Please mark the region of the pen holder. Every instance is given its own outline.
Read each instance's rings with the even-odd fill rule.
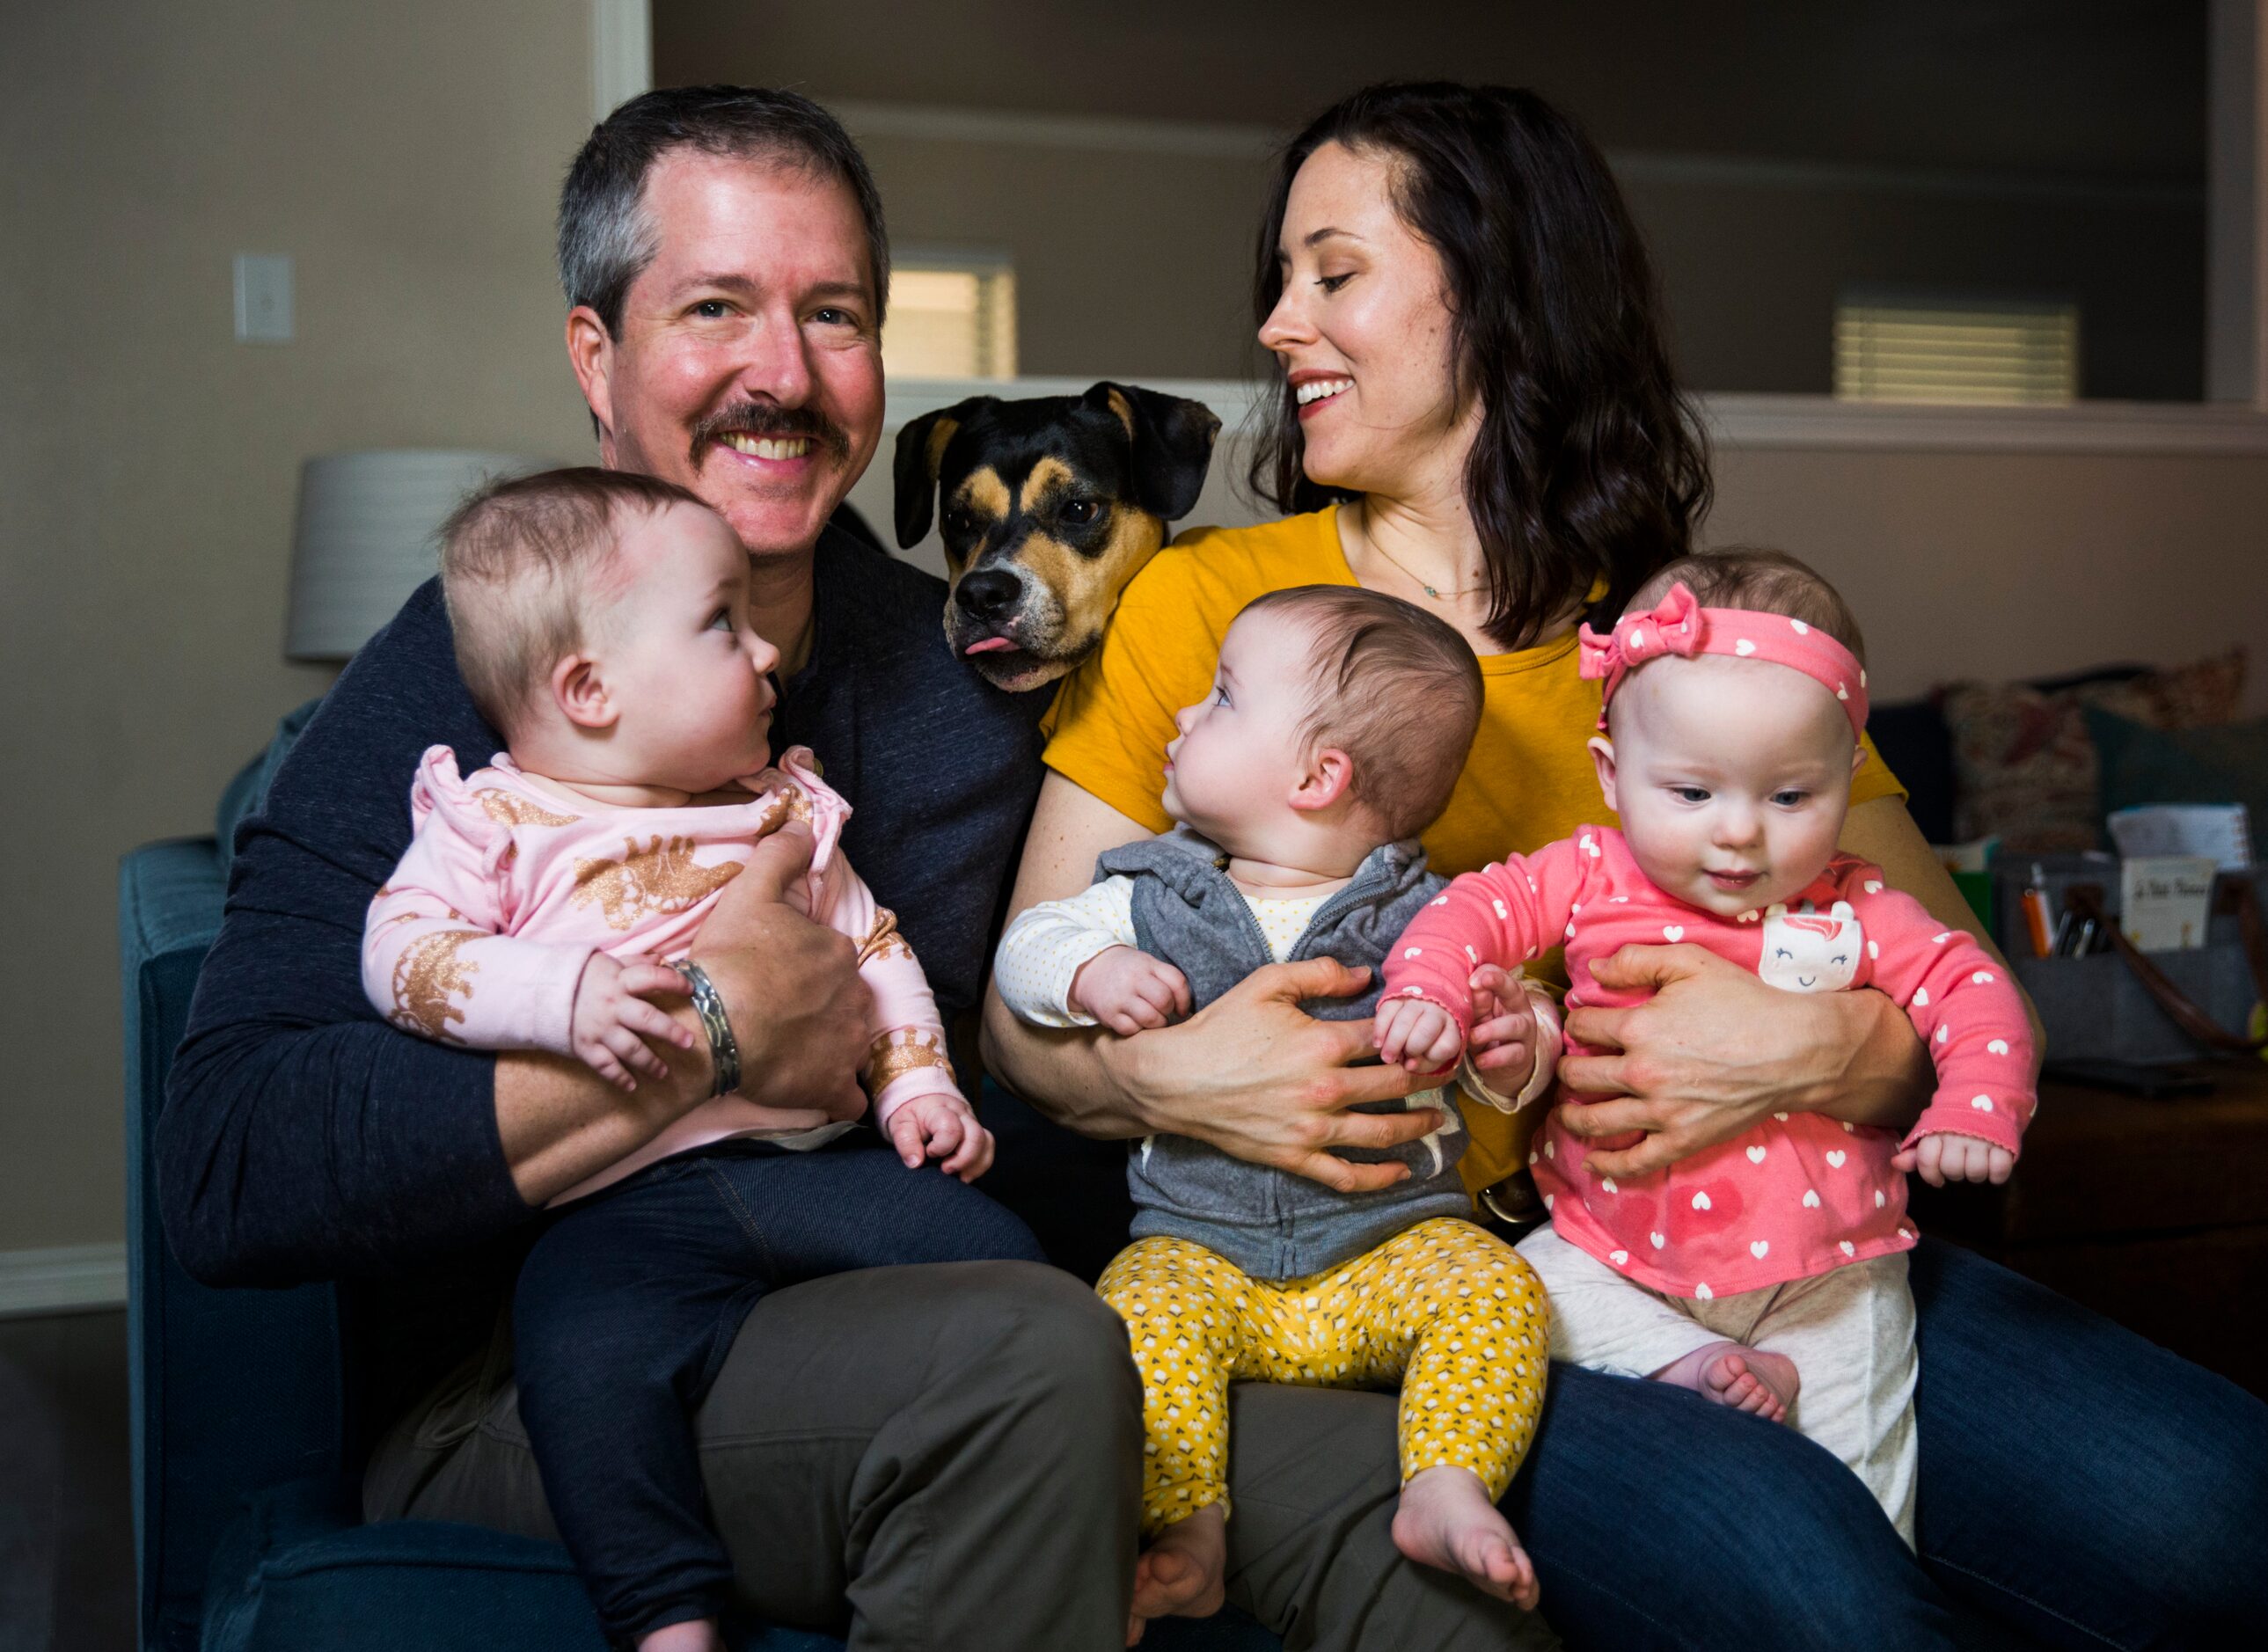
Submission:
[[[2205,946],[2178,951],[2140,953],[2132,949],[2118,929],[2118,863],[2106,857],[2055,856],[2010,860],[1997,867],[2001,947],[2045,1027],[2049,1058],[2167,1063],[2191,1061],[2216,1051],[2240,1053],[2261,1047],[2248,1033],[2253,1009],[2268,993],[2268,948],[2250,877],[2228,873],[2217,877]],[[2083,957],[2034,958],[2018,898],[2031,884],[2031,866],[2038,864],[2052,912],[2072,914],[2074,927],[2092,914],[2110,949]]]

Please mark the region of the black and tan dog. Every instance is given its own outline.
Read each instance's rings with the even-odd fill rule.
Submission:
[[[1103,381],[1079,396],[1017,400],[977,396],[913,421],[899,435],[895,456],[895,529],[902,548],[924,538],[941,490],[941,531],[952,586],[944,623],[952,649],[998,686],[1015,692],[1040,687],[1066,674],[1095,650],[1126,584],[1164,541],[1167,524],[1191,510],[1202,489],[1220,421],[1202,403]]]

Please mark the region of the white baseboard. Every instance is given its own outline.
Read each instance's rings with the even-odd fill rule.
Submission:
[[[0,1318],[123,1307],[127,1299],[126,1246],[120,1243],[0,1252]]]

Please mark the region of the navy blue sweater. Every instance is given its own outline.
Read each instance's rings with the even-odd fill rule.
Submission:
[[[386,1024],[364,996],[358,962],[366,907],[410,841],[409,789],[417,758],[431,743],[450,743],[468,771],[503,747],[459,678],[438,580],[423,586],[350,664],[281,768],[264,809],[240,828],[222,931],[202,970],[158,1132],[158,1176],[166,1231],[185,1268],[209,1284],[283,1285],[329,1278],[369,1281],[372,1401],[383,1416],[477,1338],[518,1262],[534,1213],[518,1194],[501,1149],[494,1112],[492,1055],[425,1042]],[[815,554],[814,635],[809,664],[783,687],[773,745],[808,744],[854,809],[843,848],[917,949],[947,1018],[978,1002],[993,919],[1040,782],[1038,719],[1049,696],[1003,694],[954,658],[941,632],[942,582],[830,527]]]

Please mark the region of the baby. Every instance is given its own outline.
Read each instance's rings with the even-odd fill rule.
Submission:
[[[556,1519],[613,1642],[651,1649],[721,1648],[715,1621],[733,1571],[707,1520],[689,1413],[746,1315],[765,1289],[856,1267],[1040,1255],[1020,1222],[963,1184],[989,1166],[993,1142],[954,1085],[937,1010],[918,962],[838,848],[849,810],[799,747],[767,767],[776,650],[750,628],[748,555],[725,522],[683,488],[630,473],[572,468],[505,481],[473,496],[444,527],[443,581],[461,676],[510,750],[464,777],[447,746],[427,750],[410,792],[415,841],[370,907],[364,946],[364,984],[375,1006],[399,1026],[444,1043],[571,1055],[626,1091],[669,1070],[648,1043],[695,1044],[654,1000],[694,998],[718,1054],[718,1094],[559,1197],[516,1285],[512,1322],[520,1408]],[[811,836],[810,863],[791,901],[855,942],[873,1002],[864,1081],[890,1152],[850,1150],[855,1120],[813,1109],[769,1109],[733,1092],[739,1064],[714,988],[686,956],[705,915],[764,836],[782,829]],[[909,1176],[928,1158],[950,1176]]]
[[[1837,851],[1868,703],[1859,629],[1837,594],[1801,564],[1774,552],[1739,552],[1676,562],[1642,588],[1609,637],[1582,632],[1582,674],[1602,680],[1604,737],[1591,741],[1605,802],[1622,819],[1460,878],[1395,943],[1375,1026],[1382,1058],[1431,1071],[1503,1030],[1475,1027],[1467,985],[1475,966],[1514,965],[1565,943],[1573,1005],[1627,1006],[1644,996],[1593,984],[1587,966],[1627,943],[1696,943],[1794,993],[1876,988],[1907,1010],[1938,1066],[1937,1093],[1907,1138],[1808,1112],[1778,1112],[1742,1136],[1655,1172],[1616,1178],[1587,1168],[1588,1144],[1551,1114],[1530,1161],[1552,1220],[1520,1244],[1551,1295],[1554,1355],[1588,1368],[1675,1383],[1712,1400],[1793,1425],[1854,1468],[1911,1546],[1917,1450],[1911,1399],[1916,1374],[1904,1169],[1937,1179],[2005,1180],[2035,1105],[2033,1051],[2022,999],[1977,943],[1887,885],[1880,870]],[[1597,1141],[1599,1151],[1631,1146],[1636,1135]]]
[[[1455,1172],[1463,1143],[1454,1105],[1436,1089],[1385,1105],[1440,1108],[1440,1128],[1408,1147],[1347,1151],[1357,1162],[1402,1161],[1409,1176],[1380,1192],[1342,1194],[1295,1174],[1242,1162],[1190,1139],[1155,1134],[1129,1155],[1137,1241],[1112,1261],[1098,1289],[1126,1320],[1144,1387],[1146,1446],[1134,1634],[1147,1615],[1210,1613],[1220,1604],[1226,1548],[1227,1397],[1232,1381],[1400,1387],[1402,1496],[1392,1534],[1403,1553],[1530,1607],[1538,1595],[1534,1567],[1496,1506],[1528,1445],[1543,1394],[1548,1337],[1544,1293],[1512,1249],[1466,1219],[1471,1203]],[[1211,692],[1178,715],[1162,802],[1176,829],[1104,855],[1088,891],[1023,913],[1003,937],[995,969],[1005,1002],[1029,1023],[1137,1034],[1203,1007],[1270,962],[1330,957],[1373,974],[1365,996],[1303,1005],[1322,1018],[1367,1018],[1386,945],[1443,887],[1412,840],[1444,807],[1477,730],[1483,685],[1472,651],[1451,628],[1407,604],[1357,588],[1312,586],[1271,593],[1245,606],[1225,635]]]

